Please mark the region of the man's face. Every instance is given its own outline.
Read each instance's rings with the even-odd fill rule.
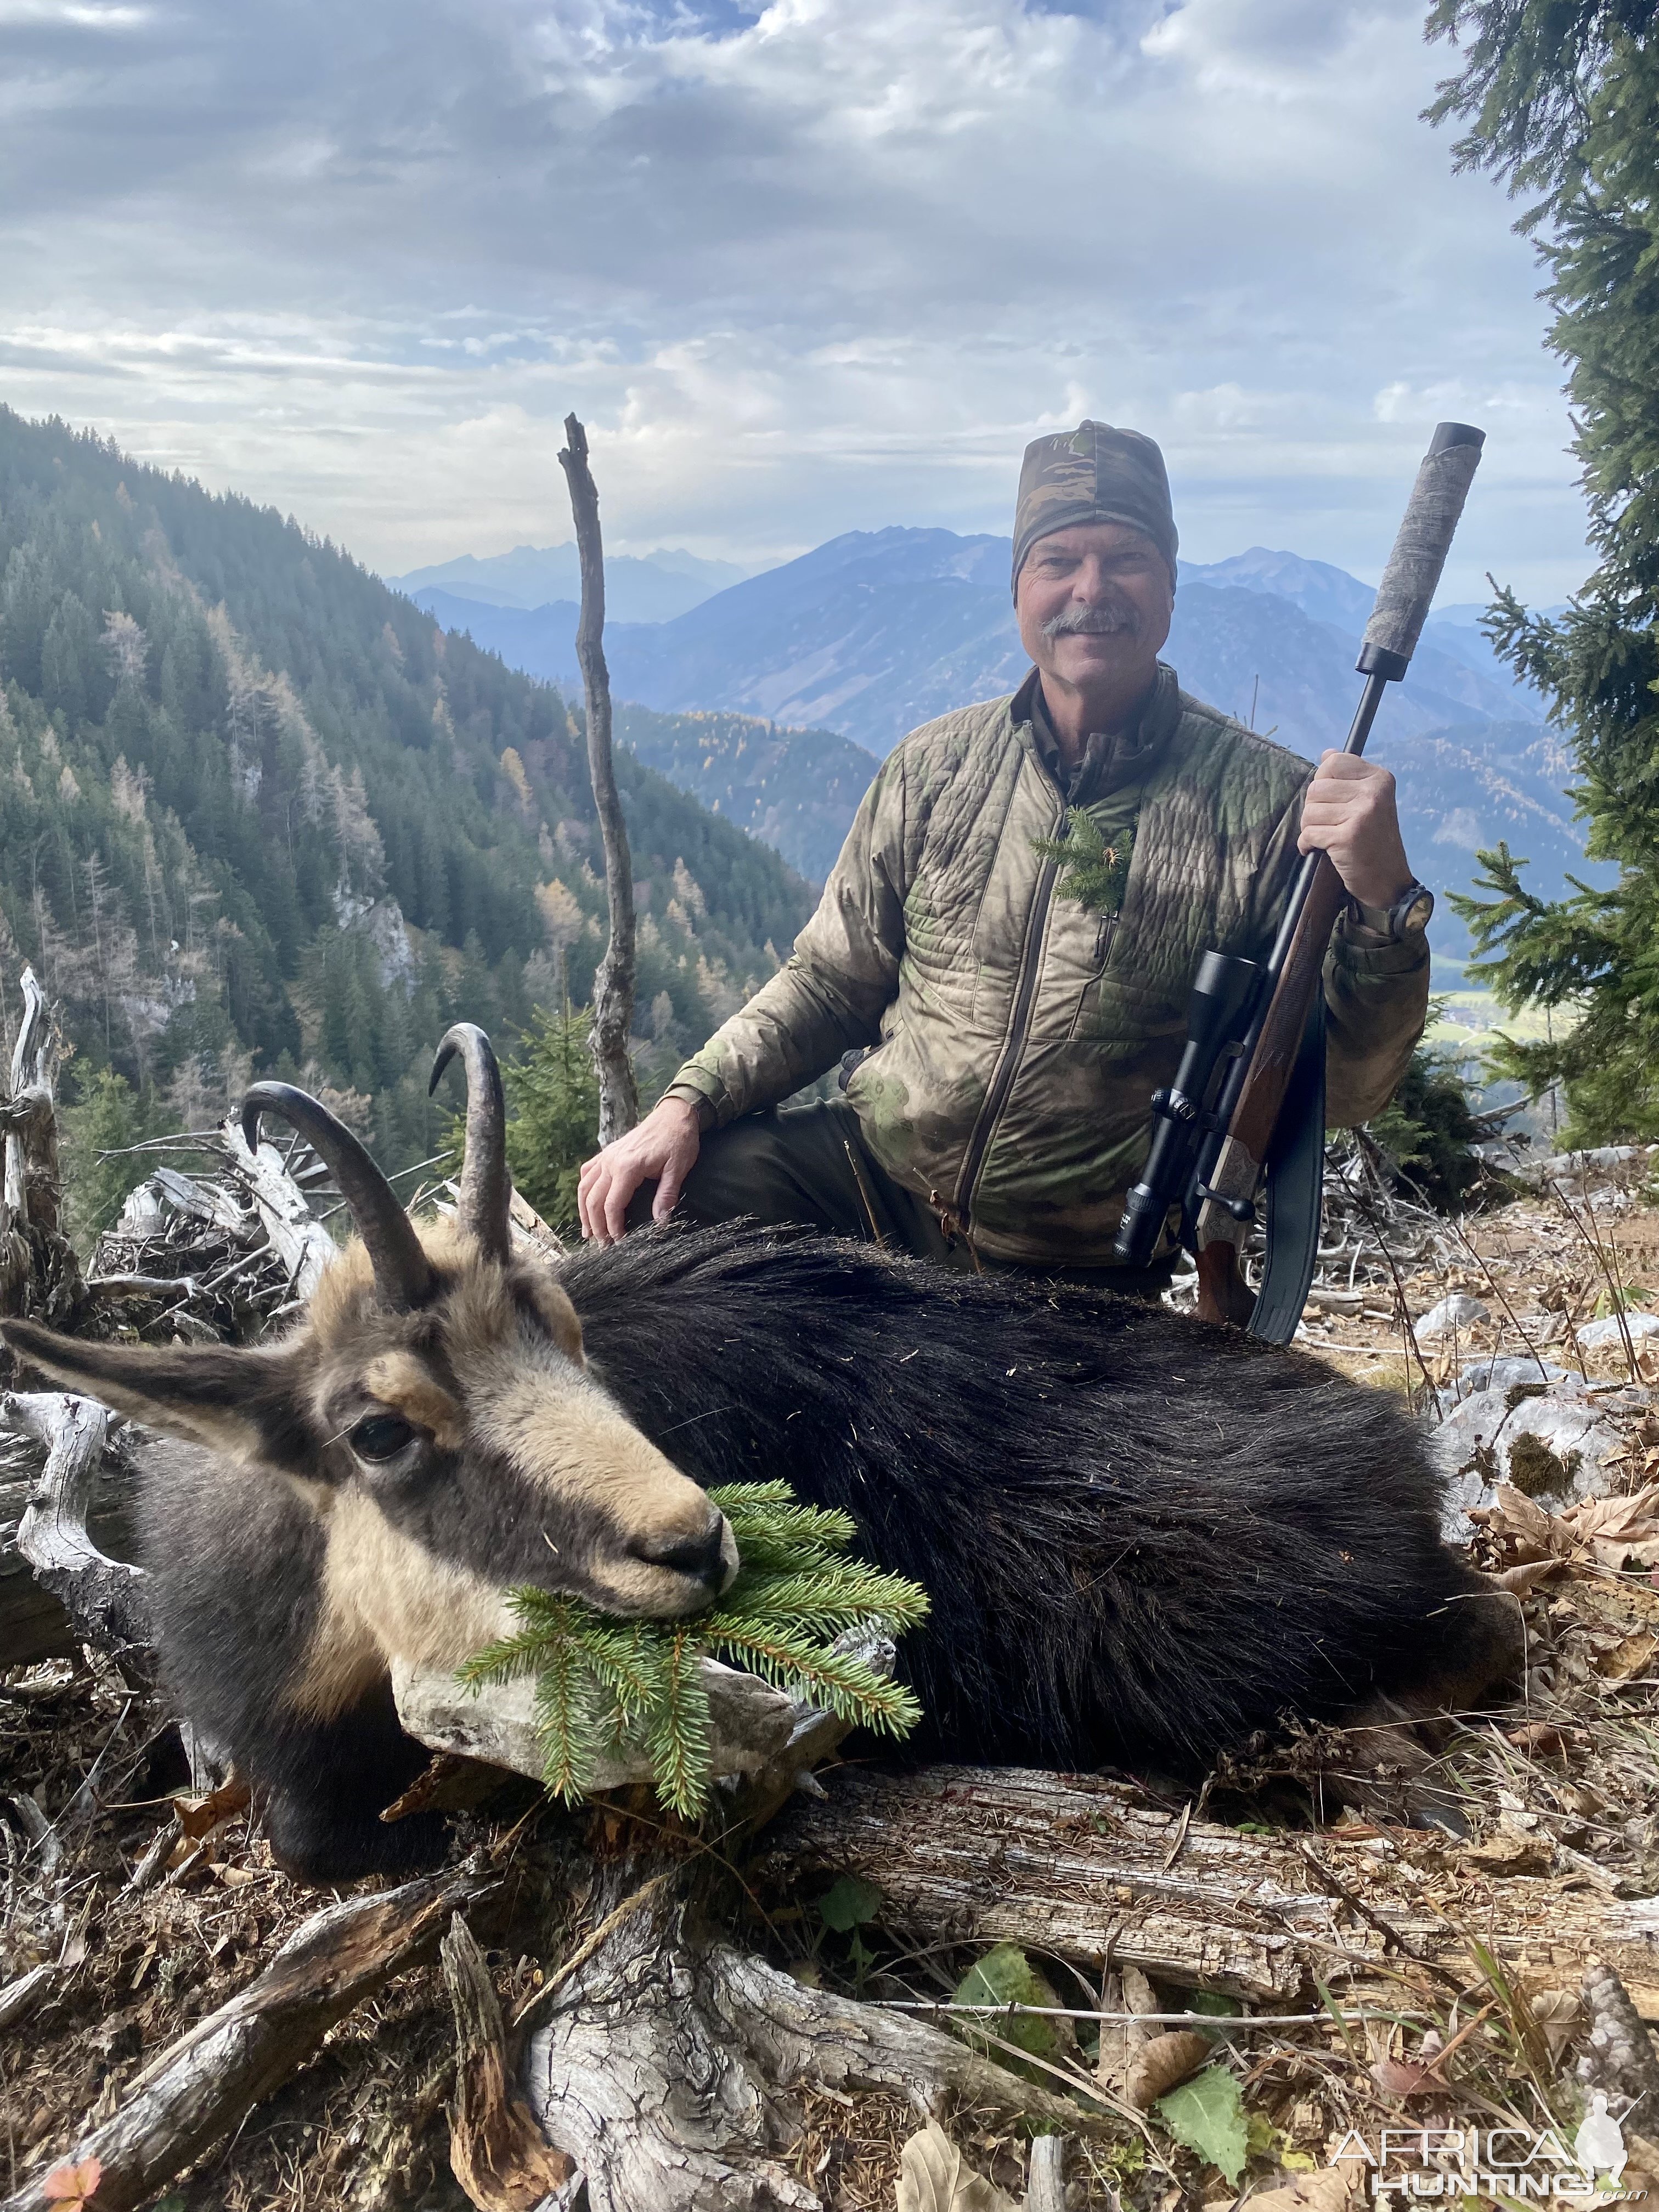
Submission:
[[[1033,545],[1019,573],[1015,611],[1024,647],[1040,671],[1085,692],[1101,691],[1118,696],[1138,678],[1150,683],[1158,653],[1167,639],[1174,605],[1169,568],[1150,538],[1127,524],[1097,523],[1073,526],[1044,536]]]

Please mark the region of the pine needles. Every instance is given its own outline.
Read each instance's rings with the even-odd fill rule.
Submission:
[[[832,1644],[848,1630],[878,1626],[896,1634],[921,1623],[929,1605],[919,1585],[845,1554],[856,1530],[846,1513],[800,1504],[783,1481],[727,1486],[708,1493],[732,1525],[742,1562],[738,1577],[714,1609],[684,1622],[617,1622],[574,1598],[525,1586],[511,1594],[518,1630],[465,1662],[459,1679],[472,1687],[535,1674],[537,1722],[549,1792],[571,1803],[585,1795],[598,1758],[635,1747],[647,1752],[660,1802],[683,1817],[695,1818],[706,1806],[710,1777],[710,1713],[700,1663],[704,1656],[722,1656],[845,1720],[902,1738],[921,1717],[913,1692]]]

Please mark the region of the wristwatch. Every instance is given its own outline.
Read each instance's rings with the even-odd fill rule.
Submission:
[[[1425,930],[1436,906],[1432,892],[1414,878],[1390,906],[1370,906],[1350,896],[1347,908],[1353,919],[1364,927],[1396,944],[1403,940],[1408,932]]]

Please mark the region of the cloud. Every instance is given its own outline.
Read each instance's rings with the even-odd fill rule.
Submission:
[[[1450,588],[1473,598],[1488,566],[1544,598],[1569,588],[1586,566],[1557,364],[1544,354],[1533,258],[1491,184],[1450,174],[1448,144],[1416,120],[1438,71],[1407,0],[780,0],[750,9],[726,0],[368,0],[114,8],[0,0],[0,182],[9,218],[0,254],[0,398],[110,429],[143,455],[273,501],[386,567],[568,535],[557,426],[572,407],[589,422],[611,541],[620,550],[666,540],[744,557],[785,555],[842,529],[909,521],[1004,530],[1024,441],[1085,411],[1138,424],[1164,441],[1194,558],[1267,541],[1376,573],[1428,426],[1444,410],[1484,422],[1492,434]]]

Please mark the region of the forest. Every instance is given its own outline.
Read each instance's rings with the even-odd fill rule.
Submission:
[[[428,1158],[443,1143],[450,1109],[425,1095],[432,1044],[453,1018],[478,1020],[510,1049],[541,1014],[555,1025],[585,1001],[604,942],[605,899],[579,705],[441,629],[337,547],[271,510],[132,462],[111,441],[0,408],[0,1018],[9,1051],[20,962],[35,962],[66,1026],[73,1181],[83,1235],[101,1226],[137,1170],[93,1171],[95,1151],[218,1119],[256,1073],[304,1081],[326,1096],[391,1170]],[[777,963],[811,908],[811,889],[770,849],[708,812],[623,750],[617,759],[640,900],[639,1074],[647,1097]]]

